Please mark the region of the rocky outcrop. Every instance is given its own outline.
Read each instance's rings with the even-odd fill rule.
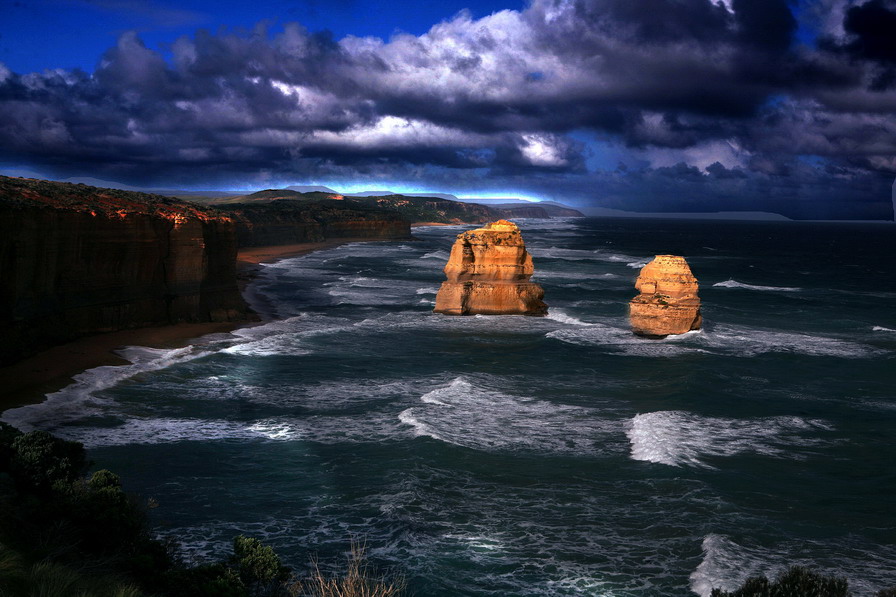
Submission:
[[[448,262],[444,269],[447,279],[442,285],[436,297],[435,312],[452,315],[493,314],[545,315],[548,306],[542,301],[545,292],[539,285],[529,281],[534,270],[532,259],[526,250],[520,231],[514,223],[504,220],[499,220],[481,228],[459,234],[452,248]]]
[[[86,334],[144,326],[183,322],[233,321],[245,319],[249,311],[238,291],[236,279],[236,240],[233,220],[216,211],[160,196],[38,180],[0,177],[0,339],[0,363],[7,363],[42,348]]]
[[[345,238],[360,239],[399,239],[410,238],[410,223],[397,212],[364,205],[357,205],[342,201],[325,199],[312,201],[276,200],[266,203],[220,205],[220,209],[232,217],[236,224],[238,247],[253,247],[283,245]]]
[[[641,293],[630,301],[629,312],[631,327],[635,334],[651,337],[664,337],[668,335],[680,334],[700,328],[702,323],[697,279],[693,275],[685,259],[681,256],[665,255],[657,255],[653,260],[642,268],[634,286]]]

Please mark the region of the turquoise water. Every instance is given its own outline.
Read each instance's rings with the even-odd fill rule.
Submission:
[[[276,320],[178,350],[127,349],[131,366],[93,369],[43,404],[5,412],[3,420],[85,442],[96,465],[120,472],[128,488],[160,502],[152,515],[160,532],[177,537],[194,560],[226,557],[233,535],[250,534],[268,541],[298,571],[316,554],[324,565],[340,563],[352,537],[365,538],[374,564],[404,573],[417,596],[639,595],[708,595],[711,587],[733,588],[750,574],[773,574],[792,562],[847,576],[857,596],[896,584],[896,246],[894,225],[573,219],[519,221],[550,308],[549,317],[446,317],[431,312],[453,237],[468,226],[415,228],[416,242],[351,244],[266,266],[251,290]],[[705,330],[660,341],[635,338],[627,330],[626,307],[639,268],[657,253],[685,254],[701,285]]]

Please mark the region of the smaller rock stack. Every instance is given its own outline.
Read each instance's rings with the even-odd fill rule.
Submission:
[[[633,332],[638,335],[658,338],[700,329],[702,322],[697,280],[693,275],[685,259],[681,256],[667,255],[657,255],[653,260],[642,268],[635,286],[641,293],[629,302],[629,316]]]
[[[526,250],[519,228],[512,221],[500,220],[480,228],[459,234],[452,248],[448,262],[444,269],[447,279],[442,285],[436,297],[435,312],[451,315],[502,314],[545,315],[548,307],[542,300],[545,291],[537,284],[529,281],[534,269],[531,257]]]

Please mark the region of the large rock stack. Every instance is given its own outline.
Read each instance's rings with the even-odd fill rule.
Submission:
[[[700,301],[698,297],[698,284],[685,259],[681,256],[667,255],[657,255],[655,259],[642,268],[635,285],[640,294],[631,300],[629,306],[630,323],[634,334],[651,337],[664,337],[668,335],[680,334],[701,328]]]
[[[448,280],[442,284],[436,298],[435,312],[452,315],[503,314],[545,315],[548,307],[542,300],[545,292],[538,284],[528,281],[534,271],[532,259],[526,250],[520,231],[515,224],[506,220],[499,220],[481,228],[459,234],[454,244],[447,265],[443,268]]]

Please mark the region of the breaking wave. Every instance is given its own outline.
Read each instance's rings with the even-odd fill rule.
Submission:
[[[198,359],[211,353],[207,349],[191,346],[175,349],[159,349],[131,346],[118,351],[119,355],[128,360],[131,364],[116,366],[102,366],[87,370],[73,377],[74,383],[56,392],[49,394],[43,402],[8,410],[3,413],[3,420],[23,431],[38,429],[53,431],[67,422],[106,411],[112,402],[96,395],[142,373],[161,370],[176,364]]]
[[[679,467],[690,466],[713,468],[702,459],[709,457],[725,457],[747,453],[779,458],[802,458],[798,448],[814,447],[823,444],[824,440],[808,436],[813,432],[833,430],[826,422],[792,416],[743,420],[705,417],[682,411],[659,411],[637,415],[632,419],[626,432],[631,445],[631,455],[632,459]]]
[[[479,387],[459,376],[447,385],[428,392],[420,398],[420,405],[402,411],[398,417],[401,423],[412,427],[415,435],[424,436],[455,445],[480,450],[506,450],[571,454],[594,454],[606,451],[613,436],[619,433],[619,424],[599,418],[594,410],[511,395]]]
[[[781,287],[771,286],[753,285],[739,282],[730,278],[728,281],[715,283],[712,287],[733,288],[760,291],[787,292],[800,292],[804,289],[796,287]]]

